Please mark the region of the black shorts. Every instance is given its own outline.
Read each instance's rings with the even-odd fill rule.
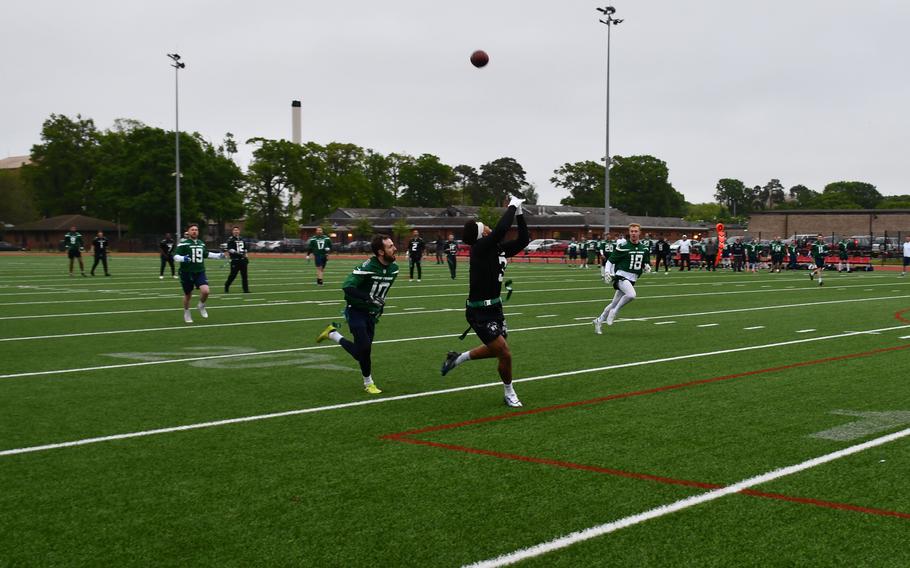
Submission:
[[[191,294],[194,288],[199,288],[203,285],[208,285],[208,283],[205,272],[184,272],[180,271],[180,280],[183,291],[186,295]]]
[[[839,254],[839,260],[845,261],[848,260],[848,255],[846,252],[842,252],[840,253]]]
[[[825,257],[816,256],[814,257],[813,258],[814,264],[819,268],[824,268],[825,266]]]
[[[314,255],[314,263],[317,268],[324,268],[327,263],[327,255]]]
[[[507,339],[507,326],[504,319],[502,304],[496,304],[491,306],[476,308],[467,307],[465,311],[465,317],[471,328],[485,345],[490,343],[500,336]]]
[[[68,251],[68,258],[72,259],[73,258],[78,258],[82,256],[81,251],[77,250],[71,249],[69,250]]]

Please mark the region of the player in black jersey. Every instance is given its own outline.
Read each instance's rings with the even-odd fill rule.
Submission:
[[[108,239],[104,236],[103,231],[99,230],[92,243],[94,258],[94,262],[90,272],[92,277],[95,275],[95,271],[100,261],[103,265],[105,276],[109,276],[107,252],[108,246]]]
[[[241,276],[242,288],[244,293],[249,293],[248,272],[248,268],[249,260],[247,256],[246,246],[240,235],[240,228],[235,226],[232,229],[232,234],[227,243],[227,253],[231,260],[231,271],[224,285],[224,289],[225,293],[229,293],[229,288],[239,272]]]
[[[454,234],[450,233],[444,247],[448,266],[452,280],[456,278],[458,245],[454,238]]]
[[[419,235],[419,231],[415,228],[412,233],[412,238],[409,242],[408,247],[409,271],[409,281],[413,281],[415,265],[417,270],[417,281],[420,282],[422,275],[422,257],[426,246],[424,241]]]
[[[493,230],[479,222],[468,221],[465,225],[462,240],[471,246],[470,257],[469,294],[466,304],[466,319],[483,344],[465,353],[449,352],[442,366],[442,376],[446,374],[458,365],[472,359],[497,358],[499,375],[504,385],[504,402],[511,407],[522,406],[512,385],[512,360],[507,340],[507,328],[503,315],[501,292],[504,274],[509,258],[521,252],[530,243],[530,237],[521,207],[523,200],[513,196],[505,213]],[[518,239],[502,242],[517,216]]]
[[[164,275],[165,266],[169,264],[172,276],[172,278],[176,279],[174,259],[173,256],[176,245],[170,233],[166,233],[164,238],[159,242],[160,256],[160,272],[159,279],[163,279]]]

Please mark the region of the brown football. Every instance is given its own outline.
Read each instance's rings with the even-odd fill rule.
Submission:
[[[487,65],[489,61],[489,56],[485,51],[481,50],[475,50],[471,55],[470,60],[473,65],[478,68],[481,68]]]

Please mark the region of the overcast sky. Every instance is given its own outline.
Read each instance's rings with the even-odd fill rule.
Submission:
[[[303,140],[351,142],[384,153],[435,154],[448,164],[478,165],[506,155],[519,160],[547,204],[566,196],[547,181],[562,163],[601,158],[604,154],[606,27],[597,22],[599,3],[577,0],[492,0],[280,1],[108,0],[6,2],[0,48],[0,157],[27,154],[39,138],[41,124],[52,112],[93,118],[99,128],[109,128],[117,117],[131,118],[166,129],[174,129],[174,73],[165,54],[176,50],[188,65],[180,77],[180,125],[218,143],[229,130],[242,142],[251,137],[291,138],[291,99],[303,101]],[[752,186],[778,177],[786,188],[801,183],[819,191],[832,180],[871,181],[884,194],[910,193],[906,177],[910,137],[910,2],[903,0],[799,0],[752,2],[736,0],[615,0],[616,16],[626,21],[613,29],[611,84],[611,155],[652,154],[668,163],[671,183],[692,202],[710,201],[718,178],[735,177]],[[492,61],[485,69],[474,69],[467,60],[474,49],[486,49]],[[237,160],[245,167],[252,150],[244,145]]]

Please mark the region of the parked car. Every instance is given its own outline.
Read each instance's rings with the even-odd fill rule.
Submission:
[[[555,242],[548,244],[542,245],[538,250],[552,254],[560,254],[565,255],[567,251],[570,241],[566,240],[556,240]]]
[[[339,246],[339,251],[344,252],[358,253],[371,252],[371,242],[364,240],[356,240]]]
[[[536,252],[545,246],[550,245],[558,241],[555,239],[535,239],[530,242],[525,249],[526,253],[532,252]]]
[[[877,256],[881,254],[891,254],[898,250],[899,246],[898,242],[896,238],[880,236],[875,238],[872,243],[872,252],[873,256]]]
[[[274,249],[278,252],[292,252],[290,253],[304,252],[307,247],[306,241],[298,238],[289,238],[279,241],[278,246]]]
[[[5,241],[0,241],[0,252],[18,251],[25,250],[21,247]]]

